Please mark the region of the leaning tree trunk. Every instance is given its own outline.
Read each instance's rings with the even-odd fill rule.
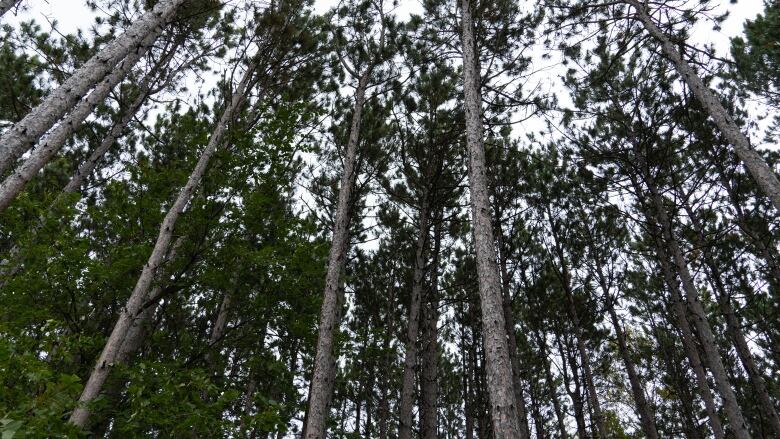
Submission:
[[[181,44],[181,39],[171,47],[166,54],[143,79],[137,86],[137,95],[128,108],[120,112],[121,116],[112,126],[108,133],[101,143],[79,167],[74,173],[55,202],[59,201],[63,195],[80,191],[86,180],[94,171],[100,161],[126,131],[130,123],[150,96],[158,91],[172,80],[174,73],[169,73],[161,86],[156,84],[164,78],[158,72],[165,69],[173,58]]]
[[[176,222],[188,203],[206,171],[209,161],[223,142],[229,124],[245,100],[247,91],[253,75],[251,67],[245,73],[210,137],[209,141],[188,180],[163,220],[154,248],[126,304],[121,311],[118,319],[79,398],[79,405],[71,415],[69,422],[83,428],[87,425],[89,414],[89,404],[98,396],[106,379],[110,372],[121,344],[133,322],[137,319],[145,298],[156,272],[169,248]]]
[[[144,307],[140,312],[138,318],[133,322],[119,348],[114,361],[114,365],[129,363],[131,359],[141,348],[152,327],[152,320],[156,312],[161,298],[165,292],[165,284],[168,279],[161,279],[159,284],[150,291],[145,302]],[[125,379],[115,376],[114,380],[110,380],[105,384],[104,397],[106,401],[105,405],[109,407],[114,406],[120,402],[121,394],[127,384]],[[94,437],[107,437],[106,433],[112,424],[112,418],[109,416],[99,421],[90,430]],[[170,264],[176,259],[178,252],[185,240],[185,236],[180,236],[172,245],[164,263],[166,265]]]
[[[625,333],[621,325],[614,307],[614,301],[609,295],[609,291],[603,274],[600,267],[597,267],[597,273],[605,298],[606,307],[617,338],[619,353],[622,359],[628,375],[633,397],[640,420],[643,432],[648,439],[658,439],[659,437],[656,426],[653,410],[645,395],[642,383],[630,354]]]
[[[137,96],[130,106],[121,112],[122,117],[114,123],[106,136],[100,144],[78,168],[64,187],[62,191],[49,206],[49,210],[61,204],[66,197],[73,193],[80,191],[86,180],[92,173],[101,159],[123,134],[144,103],[152,92],[152,87],[159,78],[154,72],[149,72],[138,85]],[[4,286],[7,280],[18,273],[24,262],[19,253],[21,249],[17,243],[10,249],[6,264],[8,268],[0,267],[0,289]],[[167,65],[176,51],[177,43],[157,65],[157,70]],[[40,219],[31,229],[33,239],[44,224],[45,218],[42,214]]]
[[[780,213],[780,182],[774,172],[758,152],[752,149],[749,140],[734,121],[709,87],[702,80],[694,69],[683,59],[674,42],[655,23],[645,7],[639,0],[625,0],[625,3],[636,9],[636,17],[652,37],[658,41],[665,56],[671,61],[675,68],[694,95],[731,145],[738,156],[763,192],[769,197],[776,210]]]
[[[0,136],[0,176],[9,169],[16,159],[35,145],[43,134],[47,131],[108,74],[113,71],[117,64],[135,49],[142,50],[136,46],[142,45],[149,35],[161,33],[164,26],[174,15],[177,9],[185,0],[163,0],[137,20],[121,35],[116,38],[88,61],[69,78],[20,121]]]
[[[461,0],[462,42],[467,146],[469,154],[469,179],[474,241],[476,254],[486,362],[487,379],[494,439],[517,439],[521,438],[513,387],[513,378],[506,337],[506,328],[503,312],[501,288],[494,245],[486,170],[481,106],[479,62],[477,58],[471,0]]]
[[[413,279],[407,330],[407,340],[402,387],[399,406],[399,439],[412,439],[412,417],[414,397],[415,369],[417,364],[419,321],[426,265],[429,228],[428,221],[429,209],[428,190],[425,190],[422,197],[422,203],[419,214],[418,235],[415,246],[415,251]]]
[[[705,354],[704,358],[714,378],[717,387],[721,396],[724,408],[728,416],[730,428],[738,439],[750,439],[748,428],[743,416],[719,353],[716,341],[692,278],[685,259],[675,236],[661,196],[658,192],[651,179],[646,179],[663,235],[677,269],[685,295],[685,299],[692,316],[693,323]]]
[[[696,378],[697,388],[704,404],[715,439],[721,439],[725,437],[722,425],[707,378],[695,341],[693,333],[687,318],[687,314],[675,275],[669,263],[669,257],[659,235],[655,237],[655,248],[660,266],[664,279],[671,294],[672,307],[677,323],[678,328],[682,336],[681,340],[686,355]],[[657,219],[657,215],[650,215],[651,218]]]
[[[340,184],[339,196],[335,219],[319,324],[319,332],[309,397],[305,426],[305,439],[324,439],[327,419],[332,396],[336,370],[335,358],[333,353],[334,339],[340,323],[341,291],[342,273],[345,266],[349,240],[349,229],[351,214],[352,197],[357,173],[357,152],[363,108],[371,70],[370,68],[360,76],[356,91],[354,108],[344,162],[344,169]]]
[[[709,278],[721,309],[726,321],[726,330],[734,346],[741,363],[744,367],[753,388],[757,394],[760,409],[770,425],[776,437],[780,438],[780,418],[770,396],[763,376],[751,352],[742,329],[741,323],[733,308],[719,269],[711,252],[711,248],[705,243],[704,230],[697,214],[693,210],[690,205],[686,203],[685,208],[694,228],[698,247],[702,249],[705,264],[708,269]]]
[[[32,152],[29,158],[0,184],[0,214],[4,211],[15,197],[22,191],[25,186],[55,155],[70,138],[97,106],[103,102],[114,88],[128,75],[134,66],[149,49],[160,32],[154,31],[146,38],[138,49],[127,56],[116,70],[111,73],[83,100],[76,105],[72,112],[48,135],[41,142]]]
[[[21,0],[0,0],[0,17],[1,17],[7,12],[17,5],[17,4],[21,2]]]
[[[678,328],[682,336],[681,340],[686,355],[694,372],[699,393],[704,403],[714,437],[718,439],[723,439],[725,436],[714,398],[708,383],[706,373],[696,345],[694,335],[687,318],[687,314],[679,288],[679,285],[669,264],[668,256],[661,243],[656,243],[656,250],[663,275],[671,294],[672,308],[676,318]]]

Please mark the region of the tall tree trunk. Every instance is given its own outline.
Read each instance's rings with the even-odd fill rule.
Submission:
[[[20,0],[0,0],[0,17],[1,17],[7,12],[13,8],[19,3],[22,1]]]
[[[711,252],[710,246],[706,244],[703,227],[698,217],[689,204],[685,203],[685,208],[695,230],[697,245],[702,251],[706,268],[707,267],[710,281],[717,298],[721,311],[725,317],[727,333],[734,346],[741,363],[746,371],[752,386],[756,393],[762,413],[770,425],[776,437],[780,438],[780,418],[770,396],[762,374],[755,362],[743,332],[741,323],[733,308],[719,269]]]
[[[383,339],[382,350],[384,354],[384,359],[383,366],[387,368],[383,370],[381,381],[380,398],[378,406],[378,421],[379,439],[387,439],[388,435],[390,416],[390,412],[388,390],[390,386],[390,378],[393,361],[394,356],[391,351],[391,340],[394,335],[395,331],[395,278],[391,269],[389,277],[390,282],[387,306],[387,324]]]
[[[579,355],[583,370],[583,373],[589,402],[593,411],[593,424],[595,424],[595,432],[600,438],[605,439],[608,437],[604,421],[604,418],[597,392],[596,391],[592,370],[590,364],[590,359],[585,345],[583,332],[579,324],[579,317],[574,313],[575,325],[575,336]],[[571,311],[573,311],[573,300],[569,300]]]
[[[625,0],[625,3],[633,7],[636,11],[635,17],[639,20],[650,35],[659,42],[663,53],[671,62],[691,91],[731,145],[735,152],[758,185],[770,199],[776,210],[780,213],[780,182],[774,172],[759,153],[752,148],[749,140],[736,124],[710,88],[706,86],[695,70],[685,61],[672,40],[665,32],[658,27],[643,4],[638,0]]]
[[[73,110],[51,133],[47,135],[20,166],[0,184],[0,212],[4,211],[15,197],[22,191],[25,186],[55,155],[69,139],[99,104],[106,100],[111,91],[127,76],[135,65],[149,49],[159,34],[156,30],[146,38],[138,49],[130,53],[116,69],[103,79],[87,97],[76,105]]]
[[[520,439],[521,435],[517,415],[517,405],[513,390],[513,376],[507,341],[501,289],[494,245],[486,170],[481,106],[479,62],[476,55],[476,45],[474,34],[471,0],[461,0],[462,43],[467,145],[469,156],[469,180],[474,241],[476,253],[484,341],[486,357],[487,381],[494,435],[494,439]]]
[[[438,393],[438,339],[439,299],[438,291],[442,225],[441,220],[441,215],[437,215],[437,220],[434,230],[434,242],[430,285],[424,311],[422,344],[423,350],[421,366],[421,401],[420,405],[421,439],[438,439],[438,413],[437,409]]]
[[[531,435],[528,421],[527,410],[523,393],[523,385],[521,373],[521,368],[518,349],[514,315],[512,307],[511,289],[511,281],[508,268],[508,259],[505,253],[503,232],[502,225],[502,211],[496,203],[495,213],[496,219],[496,233],[502,292],[502,305],[505,322],[510,360],[512,368],[513,387],[516,403],[517,401],[517,416],[519,424],[521,438],[526,439],[530,439]]]
[[[352,213],[350,209],[357,170],[357,152],[363,108],[371,70],[369,69],[361,75],[355,94],[355,101],[348,142],[344,159],[344,169],[342,175],[326,276],[323,300],[319,322],[319,330],[305,428],[305,439],[324,439],[326,426],[335,378],[336,366],[333,351],[334,339],[340,324],[340,309],[342,302],[341,282],[349,243],[349,226]]]
[[[234,294],[238,291],[239,275],[239,271],[237,270],[232,274],[231,285],[232,290],[225,291],[221,301],[219,309],[213,324],[208,343],[209,349],[206,355],[206,359],[211,376],[216,378],[218,373],[219,348],[217,348],[217,344],[224,338],[229,320]]]
[[[663,275],[671,294],[672,306],[682,338],[683,348],[696,377],[697,387],[704,404],[715,438],[721,439],[725,437],[722,425],[706,375],[695,341],[693,332],[687,319],[687,314],[679,287],[668,261],[666,251],[661,249],[659,243],[656,250]]]
[[[399,439],[411,439],[413,423],[412,417],[414,397],[415,371],[417,364],[419,326],[423,287],[427,262],[427,250],[429,238],[429,192],[426,188],[422,196],[422,201],[419,213],[418,236],[416,240],[412,289],[407,330],[407,339],[402,386],[399,409]]]
[[[549,395],[552,402],[561,439],[567,439],[568,435],[565,422],[565,419],[558,395],[557,388],[555,384],[555,380],[552,374],[550,366],[550,361],[547,350],[547,343],[544,335],[536,331],[535,333],[540,352],[540,356],[544,366],[546,384]]]
[[[254,74],[250,67],[245,73],[210,137],[209,142],[200,157],[188,180],[163,220],[155,245],[143,270],[104,347],[79,399],[79,405],[71,415],[69,422],[82,428],[86,427],[89,416],[89,404],[98,396],[115,360],[117,352],[133,321],[137,319],[145,298],[156,272],[169,248],[176,222],[188,203],[206,171],[209,161],[222,143],[230,123],[246,98],[247,90]]]
[[[627,344],[626,336],[620,323],[614,306],[614,302],[613,298],[609,297],[609,290],[600,268],[597,268],[597,274],[604,294],[606,307],[617,338],[619,353],[622,359],[628,375],[633,397],[640,420],[643,432],[648,439],[657,439],[659,438],[655,422],[655,418],[653,410],[645,395],[643,387]]]
[[[117,139],[126,131],[127,127],[140,109],[151,93],[152,87],[159,78],[155,72],[168,64],[181,43],[177,43],[169,50],[167,54],[157,65],[153,71],[147,74],[138,86],[137,97],[128,108],[121,112],[122,116],[120,120],[115,121],[108,133],[97,148],[92,152],[86,161],[79,166],[61,192],[52,203],[49,210],[61,204],[68,195],[80,191],[86,179],[92,174],[98,163],[109,149],[113,146]],[[4,286],[8,279],[17,274],[22,267],[24,260],[19,254],[21,247],[16,243],[9,252],[8,258],[0,264],[0,289]],[[45,218],[42,214],[40,219],[32,228],[31,232],[34,238],[45,222]],[[3,268],[4,264],[8,268]]]
[[[81,190],[86,180],[94,171],[99,162],[125,132],[130,123],[135,117],[149,97],[171,81],[174,76],[173,72],[168,74],[164,81],[160,72],[165,70],[183,42],[183,38],[179,38],[166,53],[144,77],[137,86],[136,96],[128,108],[121,111],[119,119],[115,121],[108,133],[103,139],[100,144],[78,168],[74,173],[69,181],[63,189],[62,194],[58,196],[56,202],[65,194],[74,193]],[[158,87],[159,81],[163,81],[163,85]]]
[[[548,208],[549,219],[551,226],[555,250],[559,260],[560,268],[557,272],[566,295],[566,310],[574,328],[574,334],[585,382],[586,391],[589,403],[593,411],[593,422],[597,435],[602,439],[606,439],[607,435],[604,418],[597,393],[584,338],[584,333],[580,316],[575,307],[574,296],[570,272],[560,237],[558,234],[559,228]]]
[[[117,37],[89,60],[59,87],[45,98],[41,103],[21,120],[0,136],[0,175],[4,174],[11,166],[15,160],[35,145],[43,134],[47,131],[108,74],[113,71],[117,64],[134,50],[140,50],[139,46],[152,34],[159,34],[168,21],[172,19],[178,7],[187,0],[164,0],[157,3],[154,8],[132,23],[123,34]]]
[[[661,227],[666,246],[668,247],[678,272],[685,293],[685,298],[688,308],[692,315],[693,323],[705,354],[704,358],[714,378],[717,387],[721,396],[724,408],[728,416],[730,428],[738,439],[750,439],[748,429],[722,361],[717,345],[706,315],[684,257],[674,234],[663,200],[652,179],[646,178],[646,182],[656,211],[656,216]]]
[[[138,352],[152,327],[152,321],[157,309],[168,279],[161,278],[158,284],[154,286],[147,296],[147,300],[137,319],[131,325],[116,354],[114,364],[122,364],[129,363],[132,357]],[[121,394],[127,384],[124,378],[115,377],[104,386],[108,388],[104,392],[107,402],[104,406],[113,407],[120,401]],[[109,416],[99,420],[90,430],[95,437],[105,437],[112,423],[112,418]],[[185,236],[181,235],[172,245],[162,265],[171,265],[176,259],[179,251],[185,240]]]
[[[555,335],[562,363],[562,369],[565,389],[572,400],[574,409],[578,435],[579,439],[588,437],[585,419],[581,388],[577,371],[577,366],[574,358],[568,346],[564,347],[560,335],[556,333]],[[567,358],[572,374],[572,380],[570,380],[567,370]],[[574,381],[574,390],[572,391],[570,385],[570,381]]]
[[[680,417],[683,424],[683,428],[685,432],[685,437],[689,439],[702,439],[701,430],[698,421],[698,415],[699,409],[698,404],[694,404],[694,399],[687,382],[686,374],[687,368],[683,363],[678,356],[678,351],[673,343],[668,343],[672,338],[671,334],[666,334],[657,327],[651,316],[650,323],[651,328],[659,347],[659,356],[662,360],[665,366],[673,387],[678,395],[681,407]],[[705,405],[705,409],[709,416],[709,408]],[[683,342],[683,350],[685,350],[685,345]],[[694,372],[698,379],[698,374]],[[722,429],[720,430],[722,438]]]

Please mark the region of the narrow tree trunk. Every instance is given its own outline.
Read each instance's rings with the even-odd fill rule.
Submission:
[[[22,0],[0,0],[0,17],[1,17],[7,12],[16,6]]]
[[[115,361],[117,352],[130,327],[137,318],[147,292],[156,272],[169,248],[175,225],[205,173],[210,160],[222,143],[230,123],[245,100],[247,90],[254,74],[250,68],[244,75],[216,126],[205,149],[186,183],[162,222],[155,246],[125,306],[121,311],[120,315],[86,384],[79,399],[79,406],[71,415],[69,422],[83,428],[87,425],[89,414],[88,406],[98,395]]]
[[[686,202],[685,209],[695,229],[698,247],[702,250],[710,281],[717,298],[721,311],[725,317],[727,332],[734,346],[741,363],[746,371],[752,386],[756,392],[760,408],[771,427],[776,437],[780,437],[780,418],[770,396],[762,374],[755,362],[742,330],[742,326],[733,308],[718,268],[711,252],[711,248],[705,243],[704,230],[695,211]]]
[[[517,337],[515,331],[515,321],[512,306],[512,301],[510,289],[511,285],[511,281],[507,266],[508,262],[505,253],[503,232],[501,224],[502,213],[500,208],[496,205],[496,233],[502,292],[502,305],[505,322],[510,360],[512,368],[513,387],[516,403],[517,401],[517,416],[519,424],[521,438],[526,439],[530,439],[531,436],[528,421],[527,410],[523,393],[523,386],[517,341]]]
[[[617,338],[619,354],[623,360],[630,383],[632,394],[641,423],[642,429],[645,435],[649,439],[658,439],[659,437],[656,426],[654,412],[645,395],[641,381],[630,354],[625,334],[615,311],[613,298],[609,297],[609,291],[600,268],[597,268],[597,273],[601,287],[605,296],[605,303]]]
[[[608,437],[606,431],[603,414],[595,387],[593,375],[590,365],[590,360],[585,345],[581,327],[579,325],[579,321],[575,314],[574,319],[577,321],[575,329],[575,336],[577,348],[579,354],[584,376],[586,391],[591,408],[593,411],[593,422],[595,428],[595,432],[600,438],[604,439]]]
[[[156,85],[162,78],[157,72],[166,67],[173,58],[181,44],[181,39],[169,49],[167,53],[143,79],[137,86],[136,97],[127,109],[121,111],[121,117],[113,125],[100,144],[78,168],[74,173],[55,202],[59,201],[64,194],[74,193],[81,190],[86,180],[94,171],[99,162],[125,132],[130,123],[153,92],[152,90]],[[165,82],[166,84],[171,80],[173,75],[169,74]]]
[[[423,285],[426,267],[429,229],[428,222],[429,209],[428,190],[423,193],[419,215],[418,234],[415,246],[415,262],[407,330],[407,339],[402,386],[399,409],[399,439],[411,439],[413,423],[412,417],[414,397],[415,370],[417,365],[419,318],[422,300]]]
[[[554,222],[553,216],[548,210],[555,250],[559,259],[560,269],[558,272],[566,297],[567,313],[574,327],[574,334],[584,376],[586,391],[589,403],[593,411],[593,423],[596,431],[594,432],[602,439],[607,439],[607,434],[603,414],[596,391],[594,379],[590,363],[590,359],[586,349],[583,330],[580,317],[575,307],[574,298],[574,293],[572,288],[570,271],[558,233],[558,227]]]
[[[461,7],[464,91],[465,101],[467,146],[469,153],[469,180],[474,240],[476,255],[487,372],[487,385],[490,398],[491,414],[495,439],[519,439],[521,434],[517,416],[517,406],[513,390],[513,376],[507,341],[501,289],[494,245],[486,170],[482,118],[481,99],[479,87],[480,78],[474,33],[471,0],[461,0]]]
[[[355,101],[341,182],[326,276],[323,300],[319,323],[319,330],[305,428],[305,439],[324,439],[326,425],[336,372],[336,366],[333,351],[334,339],[340,325],[341,289],[342,273],[345,266],[349,240],[349,226],[352,212],[350,208],[357,171],[357,152],[363,108],[370,75],[370,69],[360,76],[355,95]]]
[[[663,333],[655,324],[651,316],[650,325],[660,350],[659,355],[665,365],[673,386],[679,397],[681,408],[680,416],[685,432],[685,437],[689,439],[702,439],[701,431],[698,421],[698,415],[699,409],[698,404],[694,405],[694,399],[689,388],[685,373],[687,369],[686,365],[682,362],[678,356],[678,352],[673,342],[670,347],[669,341],[672,337]],[[709,416],[709,408],[705,407],[705,408]],[[683,343],[683,351],[686,347]]]
[[[43,134],[47,131],[96,85],[101,79],[114,70],[117,64],[141,44],[149,35],[162,33],[162,29],[173,16],[178,8],[185,0],[165,0],[157,3],[154,8],[132,23],[124,33],[116,38],[88,61],[58,88],[44,99],[41,103],[20,121],[0,136],[0,175],[4,174],[11,166],[15,160],[35,145]]]
[[[391,370],[394,356],[391,351],[391,340],[395,332],[395,279],[391,270],[389,277],[389,287],[387,313],[387,322],[386,329],[383,340],[382,349],[384,360],[383,364],[384,368],[381,380],[380,398],[378,406],[378,421],[379,439],[388,439],[388,435],[390,416],[390,412],[388,390],[390,386],[390,370]]]
[[[682,57],[675,44],[656,24],[643,4],[638,0],[625,0],[626,4],[631,5],[636,11],[636,17],[652,37],[658,41],[664,54],[671,62],[691,91],[731,145],[738,156],[763,192],[769,197],[776,210],[780,213],[780,183],[775,173],[768,165],[761,155],[751,147],[749,139],[742,132],[715,95],[704,83],[693,68]]]
[[[47,135],[33,151],[29,158],[0,184],[0,213],[4,211],[15,197],[22,191],[25,186],[55,155],[73,135],[90,114],[94,111],[95,107],[103,102],[114,88],[127,76],[135,65],[150,48],[159,34],[156,30],[148,36],[137,50],[130,53],[119,66],[102,81],[95,88],[87,97],[76,105],[73,110],[51,133]]]
[[[421,373],[421,400],[420,407],[421,439],[438,439],[438,414],[437,410],[438,392],[438,338],[439,298],[438,294],[441,230],[441,220],[439,216],[434,231],[434,238],[433,263],[431,269],[431,279],[426,304],[424,308],[423,333],[422,341],[423,349]]]
[[[209,350],[206,355],[209,370],[213,378],[216,377],[218,373],[219,350],[216,346],[224,337],[226,331],[230,313],[232,306],[233,296],[238,288],[239,276],[238,270],[232,275],[231,284],[232,291],[225,291],[215,320],[211,332],[209,339]],[[214,350],[218,351],[215,354]]]
[[[693,333],[687,319],[687,315],[679,287],[668,261],[668,256],[661,243],[656,243],[656,250],[663,275],[671,294],[672,306],[682,338],[682,342],[685,353],[695,374],[699,393],[703,400],[714,435],[717,439],[724,439],[723,429],[707,379],[705,371],[695,343]]]
[[[738,439],[750,439],[748,429],[722,361],[715,339],[700,300],[686,261],[672,230],[672,226],[662,199],[650,178],[646,180],[665,240],[677,269],[685,294],[685,299],[692,316],[693,323],[700,340],[705,355],[705,359],[711,371],[722,399],[724,408],[730,421],[730,428]]]
[[[561,439],[567,439],[568,435],[565,423],[565,419],[561,405],[558,396],[557,388],[555,384],[555,380],[552,374],[550,366],[550,360],[547,351],[547,343],[545,337],[537,331],[536,336],[540,351],[540,357],[543,362],[546,382],[550,398],[552,402]]]
[[[577,366],[568,346],[564,347],[559,334],[555,334],[562,363],[562,367],[565,391],[566,390],[572,400],[579,439],[588,437],[584,412],[584,406],[582,398],[581,388],[577,371]],[[567,371],[567,357],[568,362],[571,366],[572,378],[574,382],[574,390],[572,391],[570,385],[570,380]]]

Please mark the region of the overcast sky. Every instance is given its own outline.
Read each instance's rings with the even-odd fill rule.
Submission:
[[[34,18],[46,27],[47,20],[56,20],[59,24],[60,31],[64,33],[72,33],[79,29],[88,29],[93,23],[94,15],[81,0],[25,0],[30,7],[30,11],[22,14],[18,17],[9,19],[12,23],[21,19]],[[762,0],[740,0],[734,4],[727,0],[722,0],[722,9],[730,11],[731,15],[724,25],[722,32],[715,32],[708,26],[698,30],[694,36],[698,42],[713,42],[721,51],[725,48],[729,37],[737,35],[742,32],[742,25],[746,19],[753,17],[763,9]],[[419,12],[421,8],[418,0],[400,0],[396,13],[402,19],[406,18],[410,13]],[[323,12],[338,2],[337,0],[315,0],[315,9],[319,12]]]

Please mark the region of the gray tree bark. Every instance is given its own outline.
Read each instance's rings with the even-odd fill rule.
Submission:
[[[508,268],[507,266],[508,262],[504,247],[504,239],[502,227],[502,212],[500,207],[496,205],[495,213],[499,268],[500,268],[502,296],[502,305],[504,316],[507,335],[507,340],[513,375],[513,386],[516,402],[517,400],[517,414],[520,430],[521,439],[530,439],[531,435],[524,395],[516,333],[515,332],[515,323],[514,314],[512,308],[512,301],[510,289],[511,285],[511,281]]]
[[[723,439],[725,435],[722,425],[707,378],[695,341],[693,333],[687,318],[687,313],[675,274],[669,263],[670,259],[660,236],[656,236],[656,251],[665,281],[670,291],[672,300],[672,308],[676,318],[678,328],[681,332],[683,348],[696,377],[697,388],[703,400],[713,434],[716,439]],[[657,213],[650,217],[659,222],[659,227],[662,227]]]
[[[710,246],[705,243],[704,231],[698,216],[686,202],[685,209],[694,227],[697,247],[702,249],[704,261],[708,271],[710,282],[716,295],[721,311],[725,317],[727,333],[747,374],[753,388],[757,394],[761,411],[771,427],[776,437],[780,437],[780,418],[770,396],[763,376],[751,352],[742,329],[742,325],[733,307],[722,278],[711,251]]]
[[[481,105],[479,61],[477,57],[471,0],[461,0],[461,13],[463,64],[467,147],[469,155],[469,179],[474,243],[476,254],[486,362],[487,382],[494,439],[520,439],[521,435],[517,415],[517,404],[515,400],[511,362],[509,355],[501,289],[495,251],[486,170]]]
[[[322,305],[319,322],[319,331],[305,426],[305,439],[324,439],[326,423],[328,417],[335,379],[336,367],[333,351],[334,339],[340,323],[340,309],[342,302],[341,284],[349,240],[349,229],[351,214],[352,194],[357,174],[357,152],[366,90],[368,86],[371,70],[370,68],[360,76],[355,94],[355,100],[349,136],[344,161],[344,168],[340,184],[339,195],[329,256]]]
[[[738,439],[749,439],[750,436],[746,422],[743,416],[719,353],[716,342],[703,307],[699,298],[697,290],[677,240],[673,233],[672,226],[661,196],[651,179],[646,179],[663,235],[672,257],[682,284],[688,309],[691,314],[694,326],[701,342],[704,354],[704,358],[712,374],[721,397],[723,406],[728,416],[730,428]]]
[[[7,12],[13,8],[22,1],[20,0],[0,0],[0,18]]]
[[[137,86],[137,96],[127,109],[121,112],[122,116],[114,123],[106,136],[100,144],[80,166],[74,173],[70,180],[63,189],[63,194],[68,194],[80,191],[85,181],[92,173],[100,161],[127,129],[130,123],[150,96],[169,84],[176,73],[168,73],[161,86],[156,85],[164,78],[158,73],[170,63],[182,42],[177,42],[170,48],[166,54],[141,81]],[[183,69],[179,68],[179,72]]]
[[[117,353],[133,322],[137,319],[145,298],[157,270],[169,249],[176,222],[189,202],[207,169],[209,161],[223,142],[229,123],[233,120],[234,116],[246,99],[246,93],[253,76],[253,72],[250,67],[245,73],[224,111],[188,180],[163,220],[154,248],[132,292],[117,321],[79,398],[79,405],[71,415],[69,422],[84,429],[89,419],[89,404],[98,396],[116,360]]]
[[[18,168],[0,184],[0,213],[4,211],[15,197],[22,191],[25,186],[56,154],[100,103],[104,102],[110,93],[130,72],[134,66],[149,49],[154,41],[159,35],[159,31],[154,31],[144,40],[139,48],[131,53],[120,63],[119,67],[106,76],[85,99],[78,103],[70,114],[50,133],[44,138],[22,165]]]
[[[605,297],[605,303],[617,338],[619,354],[623,360],[629,380],[633,397],[640,420],[643,432],[648,439],[658,439],[659,437],[656,426],[654,413],[652,407],[647,399],[640,379],[630,353],[625,334],[615,310],[613,298],[609,297],[609,291],[601,269],[597,267],[597,273],[601,287]]]
[[[118,63],[126,57],[150,35],[155,33],[159,35],[166,24],[174,15],[177,9],[185,0],[164,0],[156,4],[154,8],[135,21],[124,33],[116,38],[88,61],[59,87],[49,95],[34,109],[20,121],[0,136],[0,175],[4,174],[12,165],[16,159],[34,146],[40,138],[103,78],[115,69]]]
[[[433,261],[431,269],[431,278],[429,292],[423,312],[423,335],[422,340],[423,348],[421,372],[421,400],[420,405],[421,439],[438,439],[438,414],[437,410],[438,394],[438,338],[439,298],[438,292],[439,278],[439,269],[441,245],[441,218],[439,214],[434,230],[434,238]]]
[[[418,236],[416,240],[412,289],[407,330],[407,340],[401,393],[399,407],[399,439],[411,439],[413,423],[412,417],[414,397],[415,371],[418,354],[418,337],[424,277],[426,268],[428,239],[429,232],[428,219],[429,212],[428,190],[423,192],[423,198],[419,213]]]
[[[780,213],[780,182],[775,173],[757,151],[752,148],[749,140],[734,121],[709,87],[705,85],[694,69],[683,59],[675,44],[656,24],[643,4],[638,0],[625,0],[625,3],[633,7],[636,11],[636,17],[652,37],[658,41],[664,54],[672,63],[699,102],[732,146],[734,151],[763,192],[769,197],[776,210]]]
[[[546,385],[550,398],[552,402],[560,436],[561,439],[568,439],[568,433],[566,428],[565,419],[557,391],[554,378],[551,371],[549,357],[547,351],[547,343],[544,335],[537,332],[535,334],[537,339],[537,343],[540,350],[540,358],[543,363],[545,375]]]

